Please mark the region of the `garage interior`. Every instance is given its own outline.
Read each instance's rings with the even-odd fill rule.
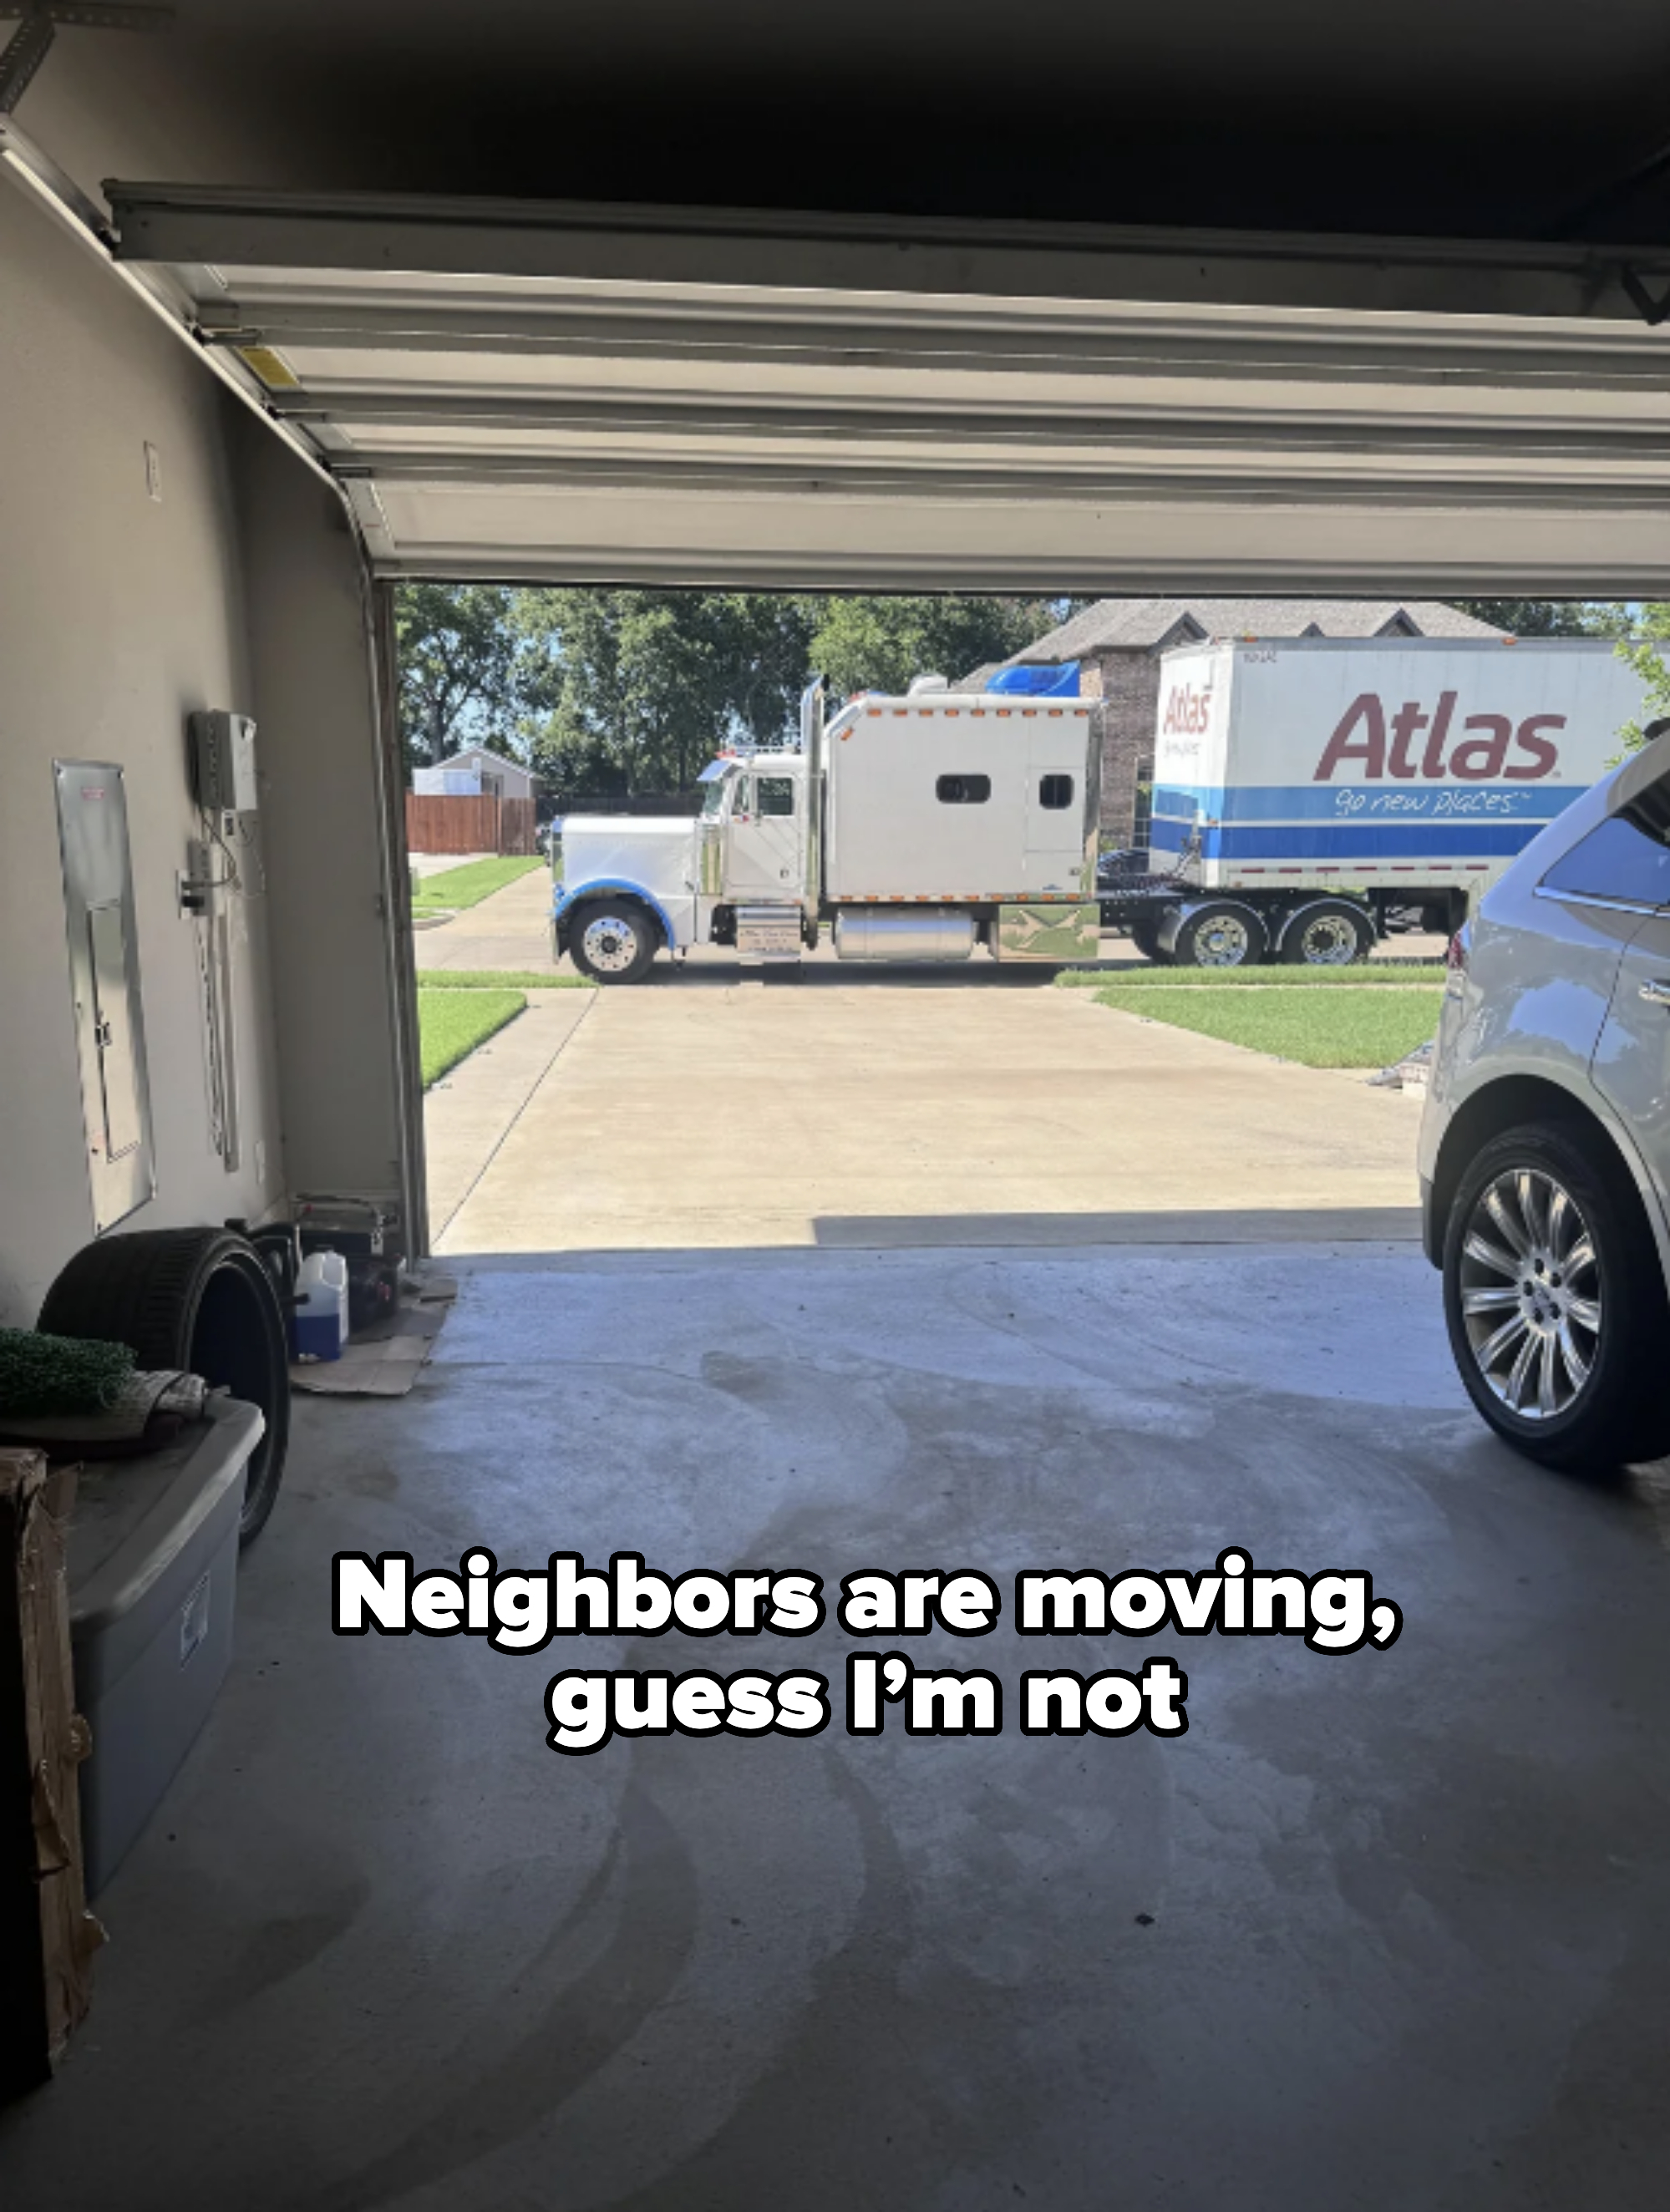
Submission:
[[[1649,1471],[1614,1492],[1527,1469],[1479,1427],[1446,1361],[1436,1287],[1415,1247],[1321,1210],[1299,1243],[1250,1218],[1205,1245],[1117,1228],[1070,1249],[707,1249],[478,1257],[425,1381],[398,1403],[301,1406],[279,1510],[242,1567],[234,1673],[162,1810],[105,1893],[95,2008],[53,2084],[0,2118],[0,2174],[9,2206],[495,2207],[1181,2205],[1655,2206],[1664,2154],[1666,1499]],[[8,548],[0,611],[1,1322],[24,1325],[95,1223],[64,943],[54,761],[119,766],[127,798],[155,1191],[120,1228],[276,1218],[309,1192],[375,1202],[413,1258],[428,1249],[387,595],[406,577],[823,587],[1666,597],[1666,34],[1648,8],[1408,9],[1382,33],[1287,3],[1168,22],[1048,9],[527,10],[199,2],[174,11],[37,10],[0,66],[0,483]],[[1205,1565],[1231,1540],[1266,1564],[1367,1565],[1406,1616],[1396,1650],[1327,1661],[1290,1644],[1205,1640],[1188,1653],[1193,1726],[1181,1743],[908,1740],[616,1744],[586,1760],[544,1749],[541,1668],[468,1645],[327,1633],[332,1554],[640,1551],[663,1566],[858,1566]],[[205,1073],[186,718],[210,708],[255,718],[261,783],[222,957],[240,1110],[229,1146]],[[742,1666],[756,1654],[671,1636],[653,1664]],[[846,1643],[829,1629],[792,1654],[840,1680]],[[1007,1626],[982,1650],[1010,1684],[1029,1657]]]

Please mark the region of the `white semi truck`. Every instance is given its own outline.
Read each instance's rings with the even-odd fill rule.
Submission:
[[[811,686],[802,702],[801,747],[718,758],[702,775],[706,799],[696,818],[567,816],[562,828],[562,877],[553,902],[554,947],[599,984],[641,981],[659,951],[716,943],[761,958],[796,961],[829,928],[838,957],[869,961],[1065,961],[1096,956],[1100,923],[1095,883],[1099,809],[1099,754],[1088,702],[953,692],[929,680],[904,697],[859,696],[825,723],[822,686]]]
[[[1146,871],[1104,883],[1102,919],[1127,931],[1148,957],[1190,965],[1233,965],[1272,960],[1327,965],[1364,957],[1394,913],[1415,914],[1427,928],[1448,932],[1542,826],[1595,781],[1620,750],[1623,725],[1643,719],[1643,682],[1605,640],[1530,639],[1344,641],[1315,638],[1278,642],[1248,639],[1198,643],[1164,656],[1154,752],[1151,837]]]

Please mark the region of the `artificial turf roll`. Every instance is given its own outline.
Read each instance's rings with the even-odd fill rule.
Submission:
[[[20,1418],[94,1413],[113,1407],[136,1364],[134,1352],[125,1345],[97,1340],[67,1337],[0,1327],[0,1411]]]

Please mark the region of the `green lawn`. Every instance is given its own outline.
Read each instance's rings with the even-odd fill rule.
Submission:
[[[510,990],[582,988],[595,988],[590,979],[576,975],[546,971],[474,971],[447,969],[419,969],[418,975],[419,988],[425,990]]]
[[[417,993],[423,1085],[427,1089],[524,1010],[527,1000],[520,990],[483,990],[433,989],[424,983]]]
[[[1058,986],[1100,988],[1113,984],[1122,989],[1229,988],[1237,990],[1321,987],[1383,989],[1388,988],[1428,989],[1442,984],[1446,972],[1442,964],[1417,963],[1398,967],[1387,961],[1345,966],[1308,967],[1278,965],[1224,969],[1178,968],[1147,963],[1127,969],[1076,969],[1063,970],[1054,978]]]
[[[1198,971],[1187,971],[1192,985],[1181,988],[1117,981],[1097,992],[1097,1003],[1313,1067],[1375,1068],[1391,1065],[1435,1034],[1442,993],[1431,985],[1394,991],[1376,987],[1318,992],[1285,982],[1251,989],[1231,984],[1212,989]]]
[[[419,880],[413,893],[412,911],[418,915],[468,908],[545,864],[537,855],[488,858],[430,875]]]

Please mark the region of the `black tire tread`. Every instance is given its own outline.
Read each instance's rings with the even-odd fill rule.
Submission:
[[[188,1294],[194,1280],[242,1242],[231,1232],[211,1229],[185,1228],[114,1235],[82,1249],[71,1258],[49,1290],[36,1323],[39,1331],[71,1336],[100,1336],[128,1345],[142,1370],[183,1367],[189,1355]]]
[[[268,1427],[250,1464],[253,1492],[247,1498],[240,1527],[240,1541],[246,1546],[259,1532],[273,1507],[287,1455],[289,1425],[288,1330],[278,1294],[259,1255],[243,1237],[223,1228],[186,1227],[119,1233],[84,1247],[71,1257],[47,1291],[35,1325],[45,1333],[117,1341],[131,1348],[142,1370],[191,1368],[192,1338],[204,1287],[218,1269],[231,1266],[265,1288],[275,1397],[264,1411]]]

